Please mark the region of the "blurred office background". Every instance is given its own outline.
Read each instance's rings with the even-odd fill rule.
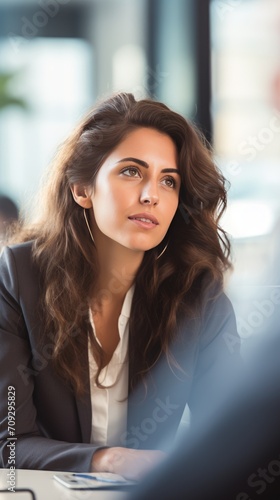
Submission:
[[[280,284],[278,257],[280,233],[280,0],[8,0],[0,0],[0,193],[10,196],[22,210],[28,210],[28,201],[37,190],[41,175],[51,160],[58,146],[97,98],[118,90],[132,91],[137,97],[154,96],[197,123],[213,145],[217,163],[230,183],[229,206],[222,223],[232,237],[235,271],[228,281],[228,289],[234,303],[240,308],[239,294],[243,297],[244,291],[260,283],[274,285]],[[240,310],[239,314],[250,315]]]

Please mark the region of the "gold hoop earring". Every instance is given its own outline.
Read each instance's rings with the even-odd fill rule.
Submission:
[[[165,252],[168,246],[168,243],[167,243],[161,252],[156,258],[157,261]]]
[[[86,210],[84,207],[83,211],[84,217],[87,227],[88,231],[90,235],[91,239],[95,245],[95,242],[93,236],[88,220]]]

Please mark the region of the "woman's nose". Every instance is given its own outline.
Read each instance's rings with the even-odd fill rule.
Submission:
[[[140,197],[140,201],[142,204],[149,205],[157,205],[159,202],[159,198],[157,188],[155,184],[150,184],[145,186],[145,187],[142,191]]]

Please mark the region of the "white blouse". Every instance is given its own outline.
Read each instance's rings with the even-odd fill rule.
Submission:
[[[121,437],[126,430],[127,420],[128,373],[128,357],[129,321],[131,306],[134,290],[134,284],[127,292],[118,321],[118,327],[120,340],[108,365],[103,368],[99,376],[99,381],[104,385],[113,387],[101,389],[97,387],[94,381],[97,370],[97,366],[89,345],[89,364],[92,418],[92,422],[91,443],[97,446],[117,446],[121,445]],[[96,336],[93,318],[90,313],[90,317],[95,337],[100,344]]]

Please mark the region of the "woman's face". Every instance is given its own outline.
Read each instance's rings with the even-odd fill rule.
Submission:
[[[163,239],[175,214],[178,205],[180,185],[180,177],[177,162],[177,154],[175,145],[169,136],[151,128],[139,128],[128,134],[126,138],[119,144],[107,158],[101,167],[96,177],[91,199],[93,210],[91,217],[92,232],[96,242],[107,240],[106,244],[114,241],[127,248],[139,251],[145,251],[157,246]]]

